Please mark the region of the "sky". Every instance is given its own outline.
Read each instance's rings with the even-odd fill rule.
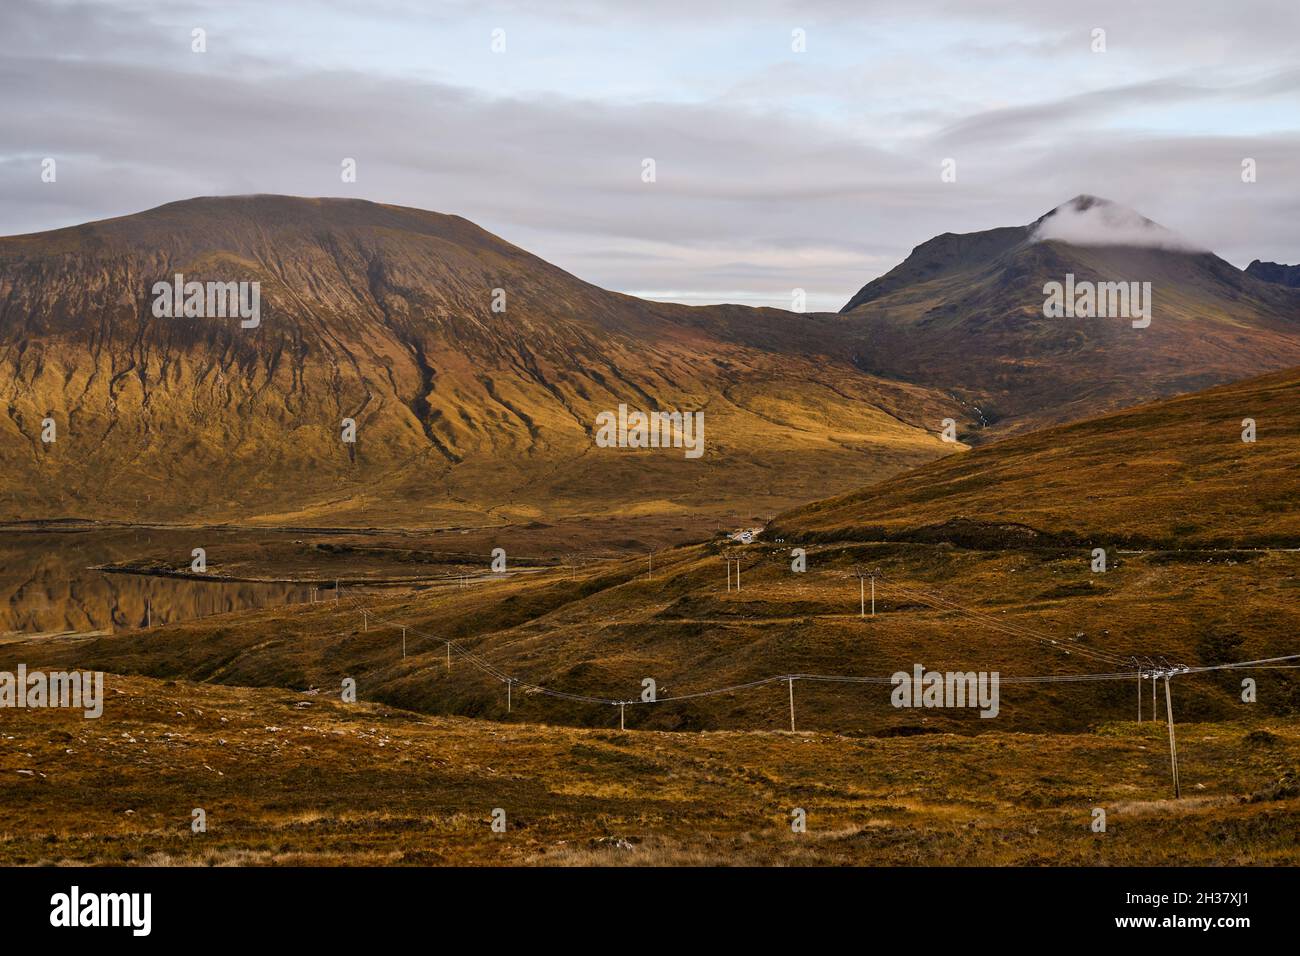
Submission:
[[[4,0],[0,45],[0,235],[40,231],[133,212],[191,196],[258,193],[356,197],[457,214],[606,289],[692,304],[728,302],[789,308],[801,288],[809,310],[833,310],[933,235],[1028,223],[1081,192],[1110,198],[1243,268],[1251,259],[1300,263],[1300,3],[1290,0],[1199,3],[1186,0],[960,0],[747,2],[574,0],[403,2],[44,2]],[[356,182],[343,182],[343,160],[356,160]],[[1254,160],[1255,182],[1242,182],[1246,159]],[[44,160],[53,158],[56,179],[43,181]]]

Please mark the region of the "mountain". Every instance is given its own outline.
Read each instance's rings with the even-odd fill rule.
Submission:
[[[1300,363],[1300,293],[1268,283],[1189,243],[1136,212],[1097,197],[1079,196],[1027,225],[967,234],[943,234],[917,247],[901,265],[863,287],[840,312],[863,338],[857,364],[873,373],[951,389],[968,406],[974,406],[985,423],[1016,430],[1075,419]],[[1065,284],[1070,275],[1075,283],[1150,282],[1151,324],[1135,329],[1132,317],[1045,317],[1046,284]]]
[[[652,303],[599,289],[455,216],[355,200],[250,196],[193,199],[121,218],[0,241],[0,463],[0,518],[83,517],[184,522],[249,521],[337,525],[498,524],[577,514],[754,514],[899,470],[948,451],[933,432],[947,401],[936,391],[874,377],[829,354],[842,346],[834,318],[726,306],[700,309]],[[630,410],[705,412],[704,455],[693,461],[679,448],[644,450],[595,447],[598,415]],[[260,320],[156,316],[155,283],[172,283],[179,272],[186,282],[239,282],[260,283]],[[355,443],[344,443],[344,418],[355,421]],[[45,419],[53,419],[55,442],[42,442]]]
[[[1292,288],[1300,288],[1300,265],[1288,265],[1271,262],[1263,262],[1259,260],[1253,260],[1246,268],[1246,273],[1263,281],[1280,284]]]
[[[842,314],[801,314],[736,306],[690,307],[649,302],[593,286],[459,217],[357,200],[246,196],[193,199],[110,220],[0,241],[0,520],[77,518],[179,524],[246,523],[300,526],[475,527],[582,521],[596,515],[672,526],[678,541],[691,529],[754,519],[904,471],[955,449],[938,436],[945,418],[955,420],[961,441],[980,441],[1300,363],[1300,292],[1248,276],[1128,209],[1083,196],[1024,226],[935,238],[860,292]],[[1152,283],[1151,326],[1136,330],[1127,318],[1044,318],[1044,285],[1069,275],[1084,281],[1131,279]],[[704,413],[704,449],[604,447],[602,424],[620,410]],[[226,282],[256,317],[200,317],[225,301]]]

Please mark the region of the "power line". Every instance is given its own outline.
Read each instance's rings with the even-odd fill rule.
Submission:
[[[905,595],[909,595],[937,610],[955,611],[969,615],[989,627],[1012,636],[1018,636],[1033,640],[1043,646],[1069,654],[1076,653],[1115,665],[1128,663],[1128,660],[1117,655],[1082,647],[1067,647],[1055,638],[1039,633],[1028,627],[1014,622],[1000,620],[985,612],[966,607],[950,599],[899,584],[881,573],[880,578]]]
[[[875,685],[893,685],[894,677],[796,673],[775,675],[737,684],[663,697],[623,699],[602,697],[562,690],[523,680],[492,664],[457,641],[436,636],[409,624],[378,616],[350,595],[346,598],[355,609],[365,613],[376,622],[404,628],[418,637],[444,644],[473,666],[508,685],[515,685],[550,697],[583,703],[622,707],[629,705],[670,703],[725,695],[772,684],[797,681]],[[1282,661],[1300,660],[1300,654],[1258,660],[1199,667],[1170,666],[1145,668],[1140,666],[1136,673],[1148,675],[1153,679],[1234,669],[1266,669],[1283,667]],[[999,677],[999,684],[1089,683],[1132,679],[1135,670],[1097,673]],[[1116,663],[1130,663],[1123,659],[1116,659]]]

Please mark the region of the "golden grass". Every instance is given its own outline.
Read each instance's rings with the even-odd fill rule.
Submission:
[[[205,866],[303,864],[645,865],[1236,864],[1300,862],[1300,794],[1296,787],[1300,723],[1289,719],[1179,727],[1187,799],[1170,800],[1161,725],[1114,724],[1103,734],[945,736],[903,739],[852,739],[824,733],[626,733],[423,717],[372,704],[348,705],[318,697],[112,675],[105,716],[92,722],[62,711],[7,711],[0,768],[0,863],[9,864],[92,863]],[[493,834],[488,821],[495,806],[507,811],[507,833]],[[1108,833],[1090,831],[1093,807],[1107,808]],[[209,832],[192,834],[190,810],[207,810]],[[808,833],[790,832],[790,810],[807,811]],[[1266,727],[1273,736],[1268,744],[1250,743],[1247,734]]]

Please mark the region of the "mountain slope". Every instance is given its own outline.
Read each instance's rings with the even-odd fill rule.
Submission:
[[[807,497],[811,488],[850,487],[867,474],[892,473],[945,451],[926,423],[937,419],[945,402],[933,391],[875,378],[826,355],[841,339],[830,318],[728,307],[700,310],[650,303],[593,287],[457,217],[361,201],[257,196],[196,199],[105,222],[0,240],[0,456],[5,476],[0,517],[80,516],[205,521],[253,519],[305,523],[486,523],[609,511],[763,509]],[[622,404],[633,409],[706,412],[705,455],[689,461],[680,449],[638,450],[595,448],[596,416]],[[237,319],[154,317],[152,287],[180,272],[187,281],[260,282],[261,324],[243,329]],[[57,441],[40,441],[45,417],[55,420]],[[342,441],[345,417],[356,421],[355,444]]]
[[[891,480],[778,515],[771,530],[791,538],[825,540],[902,539],[971,542],[1198,548],[1300,547],[1300,369],[1293,369],[1189,395],[1008,439],[948,457]],[[1255,422],[1255,442],[1243,442],[1244,419]]]
[[[921,245],[900,266],[864,287],[842,310],[843,318],[871,344],[859,353],[859,366],[879,375],[906,375],[913,381],[952,389],[960,398],[977,407],[987,423],[1014,430],[1075,419],[1300,363],[1300,293],[1261,281],[1208,252],[1198,251],[1143,216],[1094,197],[1080,196],[1028,225],[965,235],[946,234]],[[1149,327],[1133,328],[1132,317],[1044,317],[1045,285],[1065,282],[1068,274],[1078,282],[1150,282],[1152,311]]]

